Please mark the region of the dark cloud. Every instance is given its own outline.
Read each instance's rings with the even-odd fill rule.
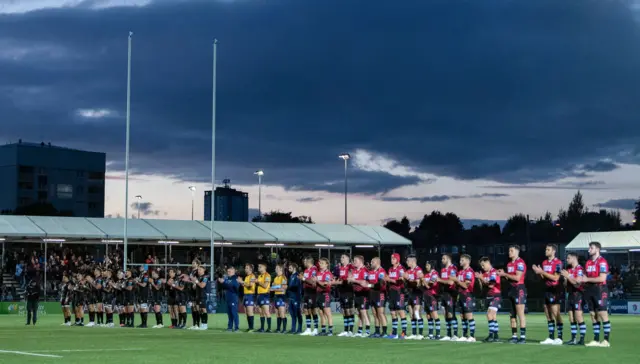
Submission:
[[[389,202],[398,202],[402,201],[413,202],[419,202],[423,203],[428,202],[442,202],[452,200],[468,198],[497,198],[510,196],[508,194],[496,193],[485,193],[483,194],[477,194],[465,196],[455,195],[441,195],[418,197],[391,197],[383,196],[378,198],[379,200]]]
[[[134,212],[135,212],[133,216],[137,216],[138,209],[140,211],[140,215],[145,216],[158,216],[162,213],[159,209],[154,209],[154,207],[153,203],[149,202],[143,202],[137,203],[137,202],[131,204],[130,208],[134,210]]]
[[[219,37],[216,167],[218,179],[229,177],[237,183],[255,183],[253,172],[258,168],[266,169],[265,182],[287,187],[341,192],[342,168],[336,155],[359,148],[379,152],[422,171],[464,179],[484,178],[513,183],[551,181],[568,174],[565,168],[600,160],[639,163],[640,128],[637,101],[640,97],[640,36],[633,12],[623,2],[570,0],[504,1],[403,1],[403,5],[381,1],[368,3],[364,11],[359,2],[331,0],[319,2],[284,0],[276,2],[252,1],[230,2],[204,1],[160,2],[144,7],[96,10],[66,8],[0,16],[0,107],[5,123],[0,123],[0,134],[8,140],[35,139],[108,153],[111,171],[123,168],[127,33],[134,30],[131,124],[131,164],[134,171],[170,175],[190,181],[208,181],[210,172],[212,38]],[[353,179],[352,192],[379,193],[419,180],[385,177],[380,173]],[[77,109],[114,109],[116,117],[78,122]]]
[[[635,210],[635,203],[639,200],[635,199],[628,198],[626,199],[612,199],[602,203],[598,203],[593,206],[604,208],[618,209],[625,210]]]
[[[483,188],[498,189],[545,189],[568,190],[599,190],[608,189],[604,181],[585,181],[583,182],[567,182],[554,185],[538,185],[534,184],[520,185],[495,185],[483,186]]]
[[[305,198],[300,198],[296,200],[297,202],[304,203],[309,203],[321,201],[323,200],[323,198],[307,197]]]
[[[607,161],[600,161],[591,164],[587,164],[583,165],[581,169],[585,171],[594,172],[607,172],[612,171],[620,167],[615,163]]]

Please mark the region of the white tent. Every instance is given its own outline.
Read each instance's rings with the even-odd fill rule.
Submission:
[[[631,231],[601,232],[581,233],[577,236],[566,246],[565,250],[588,250],[590,242],[598,242],[602,245],[602,249],[608,252],[619,252],[640,251],[640,231],[636,230]]]

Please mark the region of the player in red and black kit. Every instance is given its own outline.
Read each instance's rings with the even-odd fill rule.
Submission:
[[[506,272],[502,269],[498,270],[498,275],[508,281],[511,286],[508,293],[508,296],[511,303],[511,314],[510,320],[512,332],[512,337],[509,343],[522,344],[526,343],[526,325],[525,308],[527,296],[526,289],[524,284],[526,273],[526,264],[519,256],[520,248],[516,244],[509,247],[509,261],[507,265]],[[520,325],[520,339],[517,335],[518,320]]]
[[[545,251],[546,259],[541,266],[533,264],[532,268],[535,273],[543,278],[545,285],[545,302],[544,309],[545,315],[548,321],[548,327],[549,337],[540,343],[544,345],[563,345],[563,325],[560,307],[564,300],[564,294],[560,280],[560,274],[562,270],[562,262],[556,257],[557,247],[552,244],[547,244]],[[557,327],[558,337],[555,338],[556,327]]]
[[[388,295],[389,307],[392,319],[392,333],[385,338],[392,339],[404,338],[406,335],[407,323],[405,309],[404,282],[403,278],[404,274],[404,269],[400,264],[401,255],[394,253],[391,258],[392,265],[388,270],[388,274],[385,278],[388,288]],[[401,334],[398,336],[398,319],[401,319]]]
[[[584,286],[578,279],[584,277],[585,273],[583,267],[579,265],[578,255],[572,252],[567,254],[567,260],[568,270],[562,270],[561,274],[565,279],[565,284],[567,289],[569,302],[569,316],[571,324],[571,340],[566,343],[568,345],[584,345],[584,341],[586,333],[586,325],[583,316],[583,307],[585,303],[583,296]],[[575,340],[579,329],[580,335],[580,341]]]
[[[407,269],[404,275],[406,287],[410,296],[410,303],[412,311],[410,311],[411,317],[412,335],[405,338],[409,340],[423,340],[423,334],[424,322],[421,314],[422,310],[422,298],[423,294],[419,284],[423,275],[422,269],[417,265],[417,259],[415,255],[409,255],[407,258]]]
[[[316,309],[316,280],[318,269],[314,264],[314,259],[311,257],[307,257],[303,260],[305,269],[302,275],[303,287],[303,298],[304,302],[303,313],[306,319],[306,330],[301,334],[304,336],[316,336],[318,333],[318,317]],[[311,321],[313,317],[314,331],[311,330]]]
[[[333,276],[329,270],[329,260],[326,258],[320,258],[319,263],[320,268],[317,274],[316,281],[316,287],[317,299],[316,303],[321,321],[321,331],[317,336],[333,336],[333,322],[331,308],[331,289],[333,281]],[[329,327],[329,331],[327,333],[327,326]]]
[[[475,273],[470,266],[471,257],[467,254],[463,254],[460,258],[460,269],[458,272],[457,276],[450,278],[456,283],[459,294],[458,297],[458,305],[459,305],[462,318],[463,334],[457,341],[462,342],[475,342],[475,321],[473,315],[475,307],[475,299],[473,295],[475,282]]]
[[[458,330],[458,321],[455,315],[455,304],[457,301],[457,295],[456,284],[451,278],[457,276],[457,268],[452,262],[452,257],[448,254],[443,254],[441,261],[443,268],[441,269],[440,276],[437,283],[441,284],[441,303],[445,311],[447,335],[440,340],[445,341],[457,340]]]
[[[488,257],[482,257],[479,262],[482,269],[483,273],[476,272],[477,281],[481,288],[486,287],[487,291],[486,295],[488,305],[487,316],[489,332],[489,336],[483,342],[499,342],[499,325],[497,319],[497,313],[501,306],[501,280],[496,269],[494,269]]]
[[[341,264],[338,269],[338,277],[336,283],[340,297],[340,302],[342,310],[344,323],[344,331],[337,336],[341,337],[348,336],[353,336],[355,321],[354,298],[353,288],[352,285],[347,282],[350,274],[354,268],[350,261],[349,255],[345,253],[341,257]]]
[[[588,305],[590,311],[593,324],[594,340],[586,345],[592,347],[610,347],[609,338],[610,338],[611,326],[608,315],[608,302],[609,294],[606,282],[606,278],[609,272],[609,267],[607,261],[600,255],[601,245],[599,242],[590,242],[588,251],[590,259],[585,264],[585,276],[576,279],[585,285],[585,299]],[[599,343],[601,327],[603,329],[604,335],[604,340]]]
[[[358,311],[359,318],[358,327],[358,333],[353,336],[355,337],[368,337],[370,333],[370,322],[368,314],[369,304],[368,296],[369,298],[370,285],[367,280],[368,276],[368,270],[364,265],[364,259],[361,255],[354,258],[354,269],[351,276],[348,278],[348,282],[353,285],[354,293],[354,300],[355,306]],[[365,330],[363,333],[363,325]]]
[[[423,287],[423,300],[428,321],[428,338],[432,340],[441,340],[440,333],[441,329],[439,316],[438,315],[438,303],[436,297],[438,293],[438,280],[439,276],[437,270],[433,269],[430,262],[425,263],[425,269],[422,278],[421,287]],[[434,334],[434,327],[435,329],[435,337]]]
[[[385,278],[386,272],[381,266],[380,258],[376,257],[371,260],[371,269],[368,276],[368,281],[372,287],[370,293],[370,301],[375,323],[375,331],[371,338],[380,338],[387,335],[387,322],[385,310],[386,306],[386,299],[387,295]]]

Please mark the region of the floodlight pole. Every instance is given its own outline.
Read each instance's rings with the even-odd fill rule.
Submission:
[[[214,239],[215,237],[214,227],[215,215],[215,181],[216,145],[216,88],[217,48],[218,39],[214,39],[213,44],[212,82],[212,142],[211,183],[210,217],[211,215],[210,228],[210,280],[213,288],[215,285],[215,255],[214,251],[215,243]]]
[[[123,243],[124,247],[123,262],[123,270],[126,271],[127,267],[128,230],[128,221],[129,217],[128,215],[129,193],[129,163],[130,141],[130,109],[131,87],[131,68],[132,46],[132,38],[133,34],[130,30],[128,40],[127,76],[126,123],[125,169],[125,209],[124,226]]]

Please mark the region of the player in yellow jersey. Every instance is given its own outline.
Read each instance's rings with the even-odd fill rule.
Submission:
[[[258,264],[258,271],[259,273],[257,281],[257,299],[260,310],[260,318],[261,328],[257,332],[263,332],[270,333],[271,331],[270,297],[271,277],[267,271],[267,267],[265,263],[262,262]],[[267,328],[265,332],[265,319],[267,323]]]
[[[256,283],[256,278],[253,272],[253,264],[245,264],[245,278],[238,277],[238,282],[243,288],[244,297],[243,302],[247,319],[248,327],[247,332],[253,332],[254,328],[254,307],[255,303]]]
[[[280,264],[276,266],[276,275],[271,286],[271,290],[274,294],[274,302],[277,312],[277,326],[276,333],[286,333],[287,322],[286,311],[286,298],[285,294],[287,289],[287,285],[288,283],[287,279],[284,275],[284,267]]]

